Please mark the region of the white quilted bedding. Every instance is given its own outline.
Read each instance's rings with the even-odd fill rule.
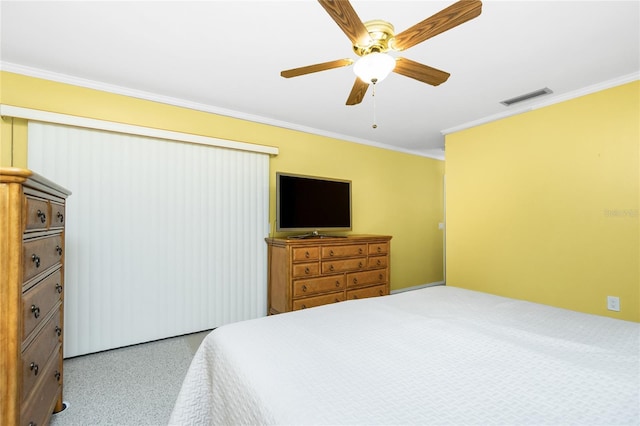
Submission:
[[[192,361],[172,414],[170,424],[197,425],[279,424],[355,424],[556,425],[640,425],[640,325],[457,288],[440,286],[383,297],[351,301],[221,326],[208,335]]]

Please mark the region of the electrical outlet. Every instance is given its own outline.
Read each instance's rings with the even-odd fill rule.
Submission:
[[[619,297],[613,296],[607,296],[607,309],[611,311],[620,311],[620,304]]]

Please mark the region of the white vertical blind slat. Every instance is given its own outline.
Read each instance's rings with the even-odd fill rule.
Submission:
[[[70,189],[74,193],[68,198],[67,212],[65,285],[65,356],[69,357],[212,328],[227,323],[266,315],[266,245],[263,239],[268,233],[268,155],[53,124],[30,121],[28,148],[29,168]]]

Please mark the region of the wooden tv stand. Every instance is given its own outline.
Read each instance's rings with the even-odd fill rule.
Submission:
[[[268,249],[268,314],[274,314],[307,308],[352,299],[388,295],[390,290],[390,236],[366,235],[354,235],[345,237],[329,237],[300,239],[292,238],[266,238]]]

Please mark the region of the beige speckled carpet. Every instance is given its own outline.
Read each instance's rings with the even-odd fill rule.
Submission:
[[[52,416],[51,426],[84,425],[166,425],[182,382],[193,356],[203,338],[210,332],[197,333],[68,359],[64,360],[64,393],[63,400],[68,403],[68,408]]]

